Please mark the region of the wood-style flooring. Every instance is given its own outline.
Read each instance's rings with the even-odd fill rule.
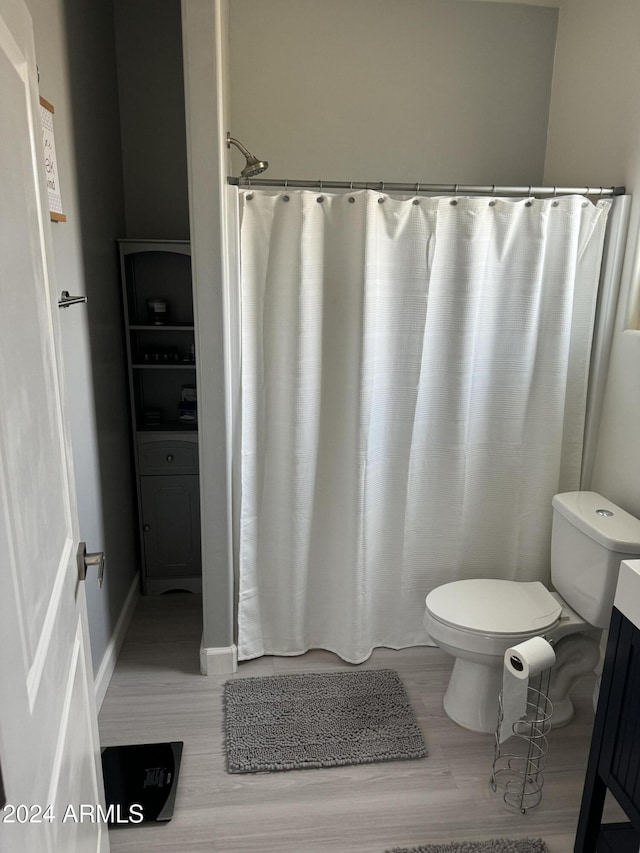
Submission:
[[[570,726],[552,732],[541,806],[526,815],[511,811],[489,788],[494,737],[465,731],[446,718],[441,704],[453,660],[438,649],[376,650],[362,668],[396,668],[404,682],[430,753],[426,759],[333,768],[235,776],[226,773],[223,746],[222,686],[228,677],[202,677],[198,664],[201,629],[201,598],[179,593],[140,599],[100,713],[101,744],[108,745],[184,740],[184,750],[174,817],[168,824],[129,826],[110,831],[112,853],[381,853],[393,847],[499,837],[543,837],[551,853],[571,853],[593,720],[591,703],[592,681],[585,679],[577,692],[576,717]],[[241,664],[234,678],[276,673],[354,669],[329,652],[315,651],[293,658],[268,657]],[[620,816],[611,804],[611,815]]]

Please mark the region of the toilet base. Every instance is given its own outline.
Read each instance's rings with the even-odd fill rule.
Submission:
[[[445,712],[457,724],[472,731],[484,733],[494,733],[497,726],[499,708],[498,704],[499,694],[502,689],[503,670],[501,658],[489,665],[456,658],[446,693],[443,700]]]
[[[448,687],[443,700],[445,712],[457,724],[467,729],[481,733],[494,733],[497,727],[499,708],[499,695],[502,689],[504,668],[502,656],[474,654],[473,659],[456,657]],[[593,671],[599,660],[600,651],[598,642],[589,634],[578,632],[563,637],[554,643],[556,661],[551,672],[549,695],[553,709],[550,722],[551,728],[558,728],[571,722],[574,713],[573,704],[569,695],[578,678]],[[454,653],[448,645],[444,650]]]
[[[569,695],[577,680],[584,675],[594,671],[600,659],[600,651],[599,640],[585,633],[578,633],[564,637],[555,645],[556,661],[552,673],[549,693],[553,708],[551,723],[552,728],[558,728],[571,722],[574,715],[574,707]]]

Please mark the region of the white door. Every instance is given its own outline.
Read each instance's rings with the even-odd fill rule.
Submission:
[[[81,822],[79,806],[104,805],[93,682],[91,673],[84,584],[78,581],[76,558],[78,531],[73,479],[63,402],[57,298],[61,285],[56,283],[51,263],[49,214],[47,209],[32,22],[23,0],[0,0],[0,401],[0,765],[7,805],[0,809],[0,851],[11,853],[107,853],[108,839],[105,825],[94,821],[86,807]]]

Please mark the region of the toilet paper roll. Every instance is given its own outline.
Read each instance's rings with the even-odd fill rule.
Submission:
[[[530,678],[537,676],[543,671],[550,668],[555,662],[555,654],[550,644],[543,637],[535,637],[506,650],[504,657],[503,686],[502,706],[503,714],[499,737],[500,744],[513,734],[513,725],[525,715],[527,710],[527,692]]]

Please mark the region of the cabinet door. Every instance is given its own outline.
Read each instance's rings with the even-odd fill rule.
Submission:
[[[199,575],[201,570],[199,490],[199,476],[141,476],[142,518],[146,574],[150,577],[178,577]]]

